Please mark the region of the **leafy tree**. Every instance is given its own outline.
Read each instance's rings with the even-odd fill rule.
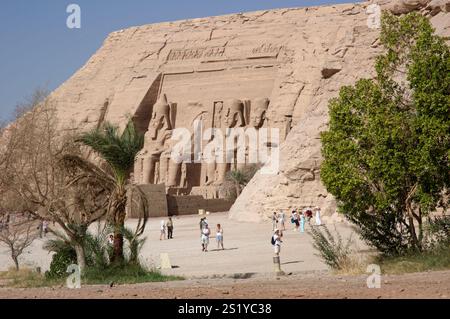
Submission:
[[[450,184],[449,156],[450,152],[450,55],[448,46],[443,39],[436,35],[427,18],[415,13],[398,17],[383,13],[380,39],[386,50],[376,61],[376,79],[360,79],[355,85],[342,87],[338,97],[329,102],[330,123],[328,131],[322,133],[322,152],[324,159],[321,170],[321,177],[328,191],[336,197],[340,210],[351,221],[359,226],[362,237],[385,254],[400,254],[410,249],[422,250],[423,218],[440,206],[446,206],[448,198],[444,195]]]

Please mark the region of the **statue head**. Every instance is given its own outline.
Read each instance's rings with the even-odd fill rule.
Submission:
[[[252,103],[250,119],[250,125],[254,127],[255,128],[259,128],[263,125],[266,118],[266,112],[268,108],[269,103],[269,99],[265,98],[261,98],[263,99],[257,99]]]
[[[148,130],[152,139],[156,139],[160,130],[165,126],[168,131],[172,129],[171,125],[170,116],[170,106],[168,102],[167,103],[167,98],[165,94],[163,94],[158,101],[154,104],[153,109],[152,116],[149,125]]]
[[[227,128],[237,127],[235,126],[241,127],[245,125],[244,116],[244,106],[241,100],[233,99],[227,102],[224,109],[224,126]]]

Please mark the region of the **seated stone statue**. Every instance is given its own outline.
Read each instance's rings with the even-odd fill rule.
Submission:
[[[226,174],[230,169],[231,163],[228,163],[231,158],[233,158],[236,149],[226,150],[226,136],[228,128],[243,127],[245,126],[244,113],[244,105],[242,101],[237,99],[233,99],[226,102],[224,109],[224,118],[221,126],[222,128],[222,132],[224,137],[222,153],[220,154],[216,154],[217,170],[217,174],[215,184],[218,185],[222,184],[225,180]]]
[[[136,158],[134,170],[134,175],[136,183],[141,184],[155,183],[155,173],[156,164],[159,160],[166,147],[166,141],[170,138],[172,130],[172,125],[170,119],[170,106],[165,95],[161,95],[163,96],[154,104],[152,116],[148,127],[148,131],[145,133],[143,149],[139,152]]]

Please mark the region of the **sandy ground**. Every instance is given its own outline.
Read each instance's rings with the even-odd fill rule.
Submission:
[[[430,298],[450,299],[450,271],[435,272],[407,274],[403,275],[382,276],[381,287],[369,289],[366,284],[367,276],[337,276],[324,272],[293,274],[289,276],[276,277],[272,275],[256,275],[247,279],[233,279],[229,278],[215,279],[193,279],[163,283],[149,283],[129,285],[123,285],[110,287],[106,285],[85,286],[80,289],[71,290],[63,287],[22,289],[0,288],[0,298],[55,298],[98,299],[122,298],[183,299],[225,299],[254,298],[271,299],[276,298],[291,299],[328,298]]]
[[[141,252],[141,260],[150,267],[160,267],[160,253],[168,253],[173,269],[163,271],[163,273],[191,277],[219,274],[250,273],[269,273],[273,271],[273,248],[270,242],[272,231],[271,224],[242,223],[228,219],[227,213],[216,213],[208,216],[208,223],[213,229],[208,253],[201,252],[199,222],[199,216],[183,216],[174,218],[174,239],[159,241],[160,218],[149,219],[144,235],[148,238]],[[293,232],[291,223],[287,224],[288,229],[284,232],[281,254],[282,270],[290,272],[326,270],[327,268],[315,254],[311,244],[310,236],[306,233]],[[51,259],[51,254],[41,248],[45,239],[38,239],[23,255],[20,263],[31,268],[40,267],[44,271],[48,269]],[[217,245],[215,239],[215,227],[216,223],[221,223],[224,229],[224,239],[225,251],[217,250]],[[6,270],[13,265],[11,260],[5,248],[0,245],[0,271]],[[345,237],[350,236],[351,230],[346,224],[337,224],[338,230]],[[132,227],[136,225],[136,220],[127,221],[127,226]],[[92,230],[97,229],[93,225]]]
[[[199,231],[199,216],[185,216],[174,219],[174,239],[159,241],[159,224],[161,219],[150,219],[145,234],[147,241],[142,251],[143,262],[152,267],[160,267],[160,253],[168,253],[174,269],[162,270],[163,273],[184,276],[187,280],[162,283],[149,283],[114,286],[104,285],[84,286],[80,289],[72,290],[62,287],[22,289],[14,288],[0,288],[0,298],[240,298],[450,298],[450,271],[433,272],[398,275],[382,275],[381,288],[369,289],[366,282],[368,275],[348,276],[333,275],[314,253],[308,233],[293,232],[290,222],[284,234],[281,256],[282,268],[286,275],[277,277],[273,271],[273,249],[270,243],[271,224],[241,223],[228,219],[226,212],[207,216],[210,225],[221,223],[224,228],[225,251],[217,250],[215,239],[211,238],[209,251],[205,253],[201,251]],[[24,255],[22,261],[23,265],[47,269],[52,256],[42,249],[43,240],[37,240]],[[6,251],[3,247],[0,251],[0,270],[6,270],[12,264]],[[349,226],[343,223],[335,225],[344,238],[349,237],[352,231]],[[360,250],[367,249],[360,242],[355,244]],[[136,221],[128,221],[128,226],[134,226]]]

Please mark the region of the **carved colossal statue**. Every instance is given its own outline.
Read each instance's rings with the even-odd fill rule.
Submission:
[[[170,120],[170,106],[165,95],[162,95],[160,99],[154,104],[152,116],[146,133],[144,139],[144,147],[138,154],[136,158],[134,170],[134,176],[138,184],[147,184],[157,182],[159,182],[154,179],[158,176],[159,181],[163,179],[165,175],[161,173],[163,165],[160,164],[161,169],[157,174],[156,170],[157,166],[156,164],[160,159],[161,155],[165,149],[165,143],[171,137],[172,124]]]
[[[266,120],[266,114],[269,104],[269,98],[260,98],[252,101],[251,106],[250,117],[248,125],[250,129],[251,128],[258,130],[265,124]],[[237,163],[237,170],[243,170],[252,160],[251,164],[255,164],[253,161],[257,159],[258,150],[259,146],[258,141],[258,137],[255,133],[255,139],[250,140],[246,134],[245,157],[245,163]],[[253,153],[251,157],[249,153],[251,151]],[[253,145],[254,142],[257,145]],[[248,134],[253,133],[252,131]],[[252,143],[252,145],[249,144]]]
[[[224,137],[223,152],[222,154],[216,154],[216,159],[218,155],[222,157],[217,163],[217,175],[215,184],[218,185],[222,184],[225,180],[226,174],[229,169],[230,165],[227,160],[233,157],[236,149],[228,150],[226,148],[226,144],[225,144],[227,129],[232,128],[245,126],[244,113],[244,105],[242,101],[237,99],[233,99],[226,102],[224,106],[224,116],[222,124],[222,132]]]
[[[258,99],[254,100],[251,106],[250,125],[256,129],[257,129],[261,128],[266,120],[266,114],[269,104],[269,99],[267,98],[260,98],[262,99]]]

